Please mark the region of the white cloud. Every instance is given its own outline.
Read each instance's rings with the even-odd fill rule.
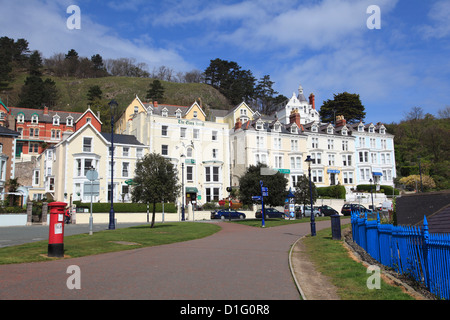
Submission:
[[[46,58],[56,53],[65,52],[73,48],[82,56],[89,57],[97,53],[101,54],[104,58],[135,58],[137,62],[144,62],[148,64],[151,70],[154,66],[166,65],[178,70],[189,70],[194,68],[182,58],[177,52],[162,48],[155,48],[149,45],[150,39],[147,44],[140,40],[135,41],[120,37],[112,28],[98,23],[86,13],[81,5],[81,30],[68,30],[66,23],[70,15],[65,12],[70,1],[66,1],[62,4],[56,4],[52,1],[36,0],[37,1],[17,0],[13,1],[2,1],[2,19],[0,19],[0,29],[3,35],[16,39],[24,38],[30,42],[30,49],[41,51]]]
[[[419,30],[425,38],[436,38],[438,39],[446,37],[450,34],[450,26],[449,22],[450,12],[450,2],[447,0],[439,1],[434,3],[428,14],[428,18],[431,20],[431,24],[426,25],[422,25]]]

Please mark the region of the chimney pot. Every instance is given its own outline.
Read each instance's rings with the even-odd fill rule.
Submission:
[[[309,104],[313,106],[312,107],[315,111],[315,95],[312,93],[311,92],[309,99]]]

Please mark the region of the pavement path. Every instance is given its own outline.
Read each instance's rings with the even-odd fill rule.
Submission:
[[[300,238],[311,232],[309,223],[296,224],[262,229],[242,225],[234,223],[218,222],[223,229],[210,237],[185,242],[73,259],[65,259],[48,262],[0,266],[0,299],[97,299],[112,299],[197,300],[297,300],[301,298],[289,268],[288,256],[292,245]],[[81,273],[81,290],[68,290],[66,283],[71,274],[66,273],[70,265],[79,266]],[[317,230],[330,227],[330,221],[316,222]]]

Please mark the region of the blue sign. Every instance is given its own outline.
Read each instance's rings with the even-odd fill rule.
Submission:
[[[329,169],[328,171],[327,169],[327,173],[333,173],[338,174],[341,172],[338,170],[333,170]]]
[[[261,196],[252,196],[252,200],[255,201],[261,201]]]
[[[268,192],[262,192],[262,196],[265,197],[269,196],[268,195]]]

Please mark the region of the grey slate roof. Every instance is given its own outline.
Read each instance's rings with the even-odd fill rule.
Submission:
[[[134,135],[130,135],[114,134],[114,143],[120,144],[131,145],[144,146],[144,144],[138,141]],[[109,142],[111,142],[111,133],[105,133],[101,132],[100,134]]]
[[[66,119],[70,116],[73,118],[74,124],[83,113],[78,112],[56,111],[48,110],[48,114],[44,114],[44,109],[33,109],[23,108],[11,107],[11,114],[16,118],[19,113],[23,113],[26,121],[30,121],[33,114],[38,114],[38,121],[42,123],[53,123],[53,117],[57,114],[60,118],[60,124],[66,124]]]
[[[12,130],[2,126],[0,126],[0,136],[16,136],[16,137],[20,136],[20,133],[16,131]]]

